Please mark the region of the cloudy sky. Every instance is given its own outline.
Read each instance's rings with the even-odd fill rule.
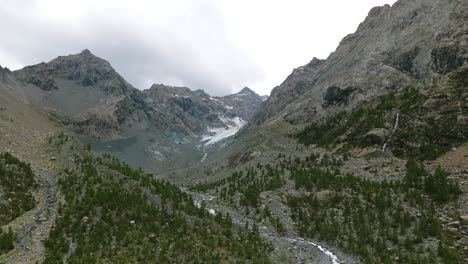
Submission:
[[[86,48],[96,55],[109,61],[124,78],[139,89],[146,89],[153,83],[188,86],[193,89],[203,89],[212,95],[223,95],[237,91],[247,85],[260,94],[269,94],[270,90],[281,83],[295,67],[306,64],[314,57],[324,59],[334,50],[345,35],[354,31],[373,6],[393,4],[396,0],[277,0],[123,0],[20,0],[10,1],[2,0],[0,7],[0,30],[2,37],[0,44],[0,65],[14,69],[52,59],[58,56],[77,53]]]

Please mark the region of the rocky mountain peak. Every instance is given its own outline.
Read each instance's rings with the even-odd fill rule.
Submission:
[[[309,62],[308,66],[317,66],[324,62],[325,61],[317,58],[318,57],[313,57],[313,59]]]
[[[5,67],[4,69],[0,64],[0,72],[10,72],[9,68]]]
[[[255,92],[248,87],[244,87],[238,94],[252,94],[257,95]]]
[[[107,94],[122,95],[129,95],[134,92],[135,88],[128,84],[113,68],[109,62],[94,55],[87,49],[77,54],[73,54],[66,56],[60,56],[47,63],[42,63],[26,67],[15,72],[16,77],[25,83],[34,85],[45,91],[50,91],[60,89],[69,89],[76,86],[87,87],[93,87],[94,90],[101,90]]]
[[[80,55],[85,56],[94,56],[90,51],[89,49],[85,49],[81,51]]]
[[[192,92],[189,88],[185,87],[169,86],[170,85],[158,84],[153,84],[149,89],[142,91],[148,95],[154,96],[163,95],[171,95],[188,96],[192,94]]]
[[[86,86],[91,85],[99,79],[104,79],[108,78],[115,77],[116,72],[112,67],[109,62],[94,55],[87,49],[84,49],[81,53],[72,55],[65,56],[61,56],[53,60],[48,64],[49,68],[54,70],[60,75],[68,79],[81,79]]]
[[[3,79],[7,72],[7,68],[3,68],[0,64],[0,78]]]

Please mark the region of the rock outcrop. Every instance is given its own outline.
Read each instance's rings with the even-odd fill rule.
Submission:
[[[261,106],[263,102],[266,98],[255,93],[254,91],[247,87],[244,87],[240,92],[222,97],[216,98],[220,100],[225,103],[225,107],[229,109],[233,114],[240,117],[245,120],[250,120],[252,117],[258,110]]]

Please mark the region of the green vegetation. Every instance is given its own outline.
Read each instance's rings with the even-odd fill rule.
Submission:
[[[394,110],[400,112],[402,115],[410,112],[422,104],[422,99],[418,91],[414,89],[408,89],[399,94],[391,93],[381,97],[374,103],[367,106],[360,107],[350,112],[342,112],[325,118],[316,123],[311,124],[297,135],[299,142],[307,145],[312,144],[316,144],[321,147],[333,147],[337,144],[337,139],[346,132],[350,133],[347,137],[346,142],[355,145],[361,145],[365,144],[362,136],[374,128],[380,128],[384,127],[387,120],[393,122],[391,112]]]
[[[35,204],[35,200],[31,191],[37,186],[34,175],[29,164],[24,163],[10,153],[0,153],[0,198],[2,202],[0,202],[0,226],[7,224],[24,213],[34,208]],[[0,254],[3,254],[13,249],[16,236],[11,229],[5,232],[0,227]]]
[[[283,234],[285,229],[279,217],[272,214],[268,204],[260,204],[259,196],[261,191],[274,190],[284,186],[288,177],[294,184],[294,188],[301,192],[291,192],[287,197],[287,204],[291,210],[291,215],[301,236],[316,240],[325,241],[361,258],[364,263],[462,263],[460,253],[453,247],[454,237],[449,231],[445,230],[439,218],[438,208],[457,199],[461,192],[458,184],[448,178],[448,173],[439,167],[431,173],[415,160],[408,160],[406,167],[406,175],[401,180],[385,181],[374,181],[349,174],[341,173],[340,168],[347,156],[324,155],[320,156],[312,154],[304,159],[287,157],[279,154],[277,166],[260,165],[236,172],[226,179],[194,186],[190,189],[197,191],[215,190],[220,198],[235,207],[245,206],[245,215],[255,211],[254,220],[268,219],[279,234]],[[275,185],[265,184],[269,180],[283,184]],[[256,183],[256,191],[251,190]],[[251,192],[253,196],[248,196],[246,192]]]
[[[233,225],[230,216],[221,214],[210,215],[203,205],[199,209],[194,203],[191,196],[183,192],[176,186],[145,173],[141,169],[136,170],[112,157],[105,155],[94,159],[86,153],[83,157],[75,156],[75,167],[64,170],[60,177],[60,185],[66,201],[59,207],[59,216],[46,242],[47,254],[45,263],[62,263],[64,259],[72,263],[135,263],[139,262],[152,263],[225,263],[229,262],[246,263],[269,263],[268,256],[271,246],[263,241],[255,230],[251,232]]]
[[[424,118],[425,114],[422,106],[426,99],[417,89],[406,89],[401,92],[388,94],[379,98],[375,102],[357,108],[349,112],[341,112],[327,117],[315,123],[311,124],[295,136],[300,143],[307,145],[316,144],[320,147],[329,148],[335,148],[338,143],[345,143],[343,150],[353,147],[364,147],[370,145],[364,136],[374,128],[384,128],[390,124],[394,125],[396,112],[399,112],[399,126],[390,139],[390,146],[394,154],[401,157],[410,156],[415,157],[420,160],[432,160],[442,155],[453,146],[462,142],[464,137],[460,127],[456,125],[456,115],[447,112],[442,122],[436,122]]]
[[[457,196],[461,194],[461,191],[459,187],[457,182],[450,181],[448,178],[448,173],[441,168],[442,167],[437,167],[433,174],[428,173],[423,166],[419,164],[415,161],[410,159],[406,164],[406,168],[407,172],[405,178],[405,183],[408,188],[414,188],[427,194],[435,201],[439,203],[444,203],[456,199]]]
[[[14,248],[14,244],[13,244],[16,238],[14,233],[12,232],[11,228],[7,231],[9,232],[3,232],[3,231],[0,227],[0,255],[8,252]]]
[[[378,182],[366,180],[349,174],[343,175],[337,170],[332,171],[325,168],[318,168],[310,161],[297,159],[287,165],[287,169],[291,171],[291,179],[295,182],[296,188],[314,192],[306,197],[288,197],[288,204],[292,210],[292,217],[295,221],[301,236],[327,241],[354,254],[361,256],[365,263],[462,263],[457,250],[451,249],[452,235],[444,231],[438,217],[435,203],[442,203],[455,199],[460,192],[456,184],[447,179],[447,173],[439,168],[432,174],[427,173],[422,166],[411,160],[407,165],[407,174],[403,181],[386,181]],[[330,194],[326,197],[317,197],[313,193],[327,189]],[[431,239],[435,239],[440,242],[437,249],[428,245]]]
[[[24,213],[35,207],[35,200],[31,192],[36,186],[35,177],[31,169],[30,165],[22,162],[8,152],[0,154],[0,197],[3,202],[0,203],[0,226],[8,223]]]
[[[197,191],[206,191],[210,189],[216,189],[220,198],[234,204],[238,203],[242,206],[251,206],[258,209],[260,192],[274,190],[280,188],[285,185],[285,180],[281,177],[284,173],[284,169],[279,166],[273,167],[269,165],[256,164],[258,166],[249,168],[245,171],[236,171],[230,176],[224,179],[210,183],[196,185],[190,188],[190,190]],[[237,193],[240,194],[238,201],[234,201],[234,197]]]
[[[54,137],[50,137],[48,142],[50,146],[52,144],[59,146],[63,145],[69,141],[70,140],[69,136],[62,132],[61,133]]]
[[[243,171],[237,171],[233,173],[227,178],[212,182],[199,184],[191,187],[189,190],[205,192],[209,190],[215,190],[219,198],[225,201],[236,208],[240,206],[244,207],[245,212],[248,216],[252,213],[255,220],[260,221],[263,219],[268,219],[272,226],[279,235],[285,234],[286,230],[279,217],[273,216],[267,206],[260,208],[260,194],[263,192],[276,190],[282,188],[286,183],[286,171],[287,164],[292,162],[291,157],[287,158],[283,155],[279,153],[278,160],[278,165],[274,166],[268,164],[264,165],[259,163],[254,167],[247,168]],[[306,160],[318,166],[341,166],[343,163],[343,159],[333,155],[324,155],[320,158],[315,155],[310,155]]]

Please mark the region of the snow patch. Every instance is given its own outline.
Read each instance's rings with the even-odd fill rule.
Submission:
[[[206,146],[211,145],[229,137],[233,136],[235,134],[244,126],[246,122],[239,117],[229,118],[223,116],[219,116],[220,120],[226,125],[226,127],[216,128],[212,127],[208,127],[207,130],[208,134],[203,136],[202,141]]]

